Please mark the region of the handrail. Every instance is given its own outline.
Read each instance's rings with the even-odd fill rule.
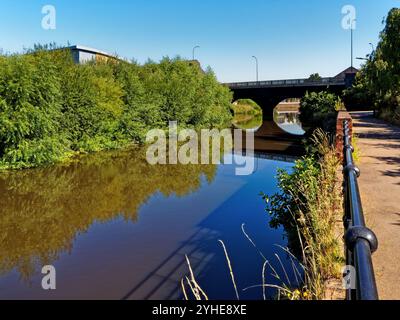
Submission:
[[[372,255],[378,248],[378,241],[374,232],[366,227],[358,183],[358,179],[360,175],[360,170],[355,166],[353,156],[354,149],[351,143],[351,134],[349,121],[344,119],[344,134],[343,138],[344,150],[344,159],[345,163],[344,168],[345,202],[345,225],[346,229],[345,240],[347,255],[347,264],[354,267],[355,274],[349,276],[355,276],[355,288],[349,288],[347,291],[347,299],[352,300],[379,300],[378,294],[372,261]]]

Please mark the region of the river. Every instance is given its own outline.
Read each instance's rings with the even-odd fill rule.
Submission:
[[[235,294],[223,249],[217,240],[223,240],[229,254],[241,299],[262,299],[263,293],[260,287],[242,291],[247,287],[261,284],[263,261],[258,251],[262,252],[276,269],[283,272],[275,253],[280,256],[285,267],[291,269],[289,258],[277,245],[286,246],[283,230],[269,228],[269,218],[259,192],[270,194],[277,192],[276,174],[278,168],[291,169],[294,159],[302,153],[298,138],[285,132],[285,120],[278,124],[262,121],[258,124],[243,129],[256,131],[256,171],[250,176],[236,176],[234,165],[202,165],[150,166],[145,159],[145,150],[141,148],[88,155],[70,163],[43,168],[0,174],[0,299],[182,299],[180,281],[188,272],[185,255],[189,257],[198,282],[211,299],[235,299]],[[56,272],[56,290],[42,290],[42,265],[54,265]],[[257,245],[257,250],[242,232],[242,224],[248,234]],[[280,284],[270,274],[268,269],[268,284]],[[272,299],[276,291],[268,290],[268,294]]]

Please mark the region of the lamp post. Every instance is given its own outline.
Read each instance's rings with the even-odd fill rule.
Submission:
[[[369,43],[370,47],[371,45],[372,51],[373,53],[375,50],[374,44],[373,43]]]
[[[198,45],[197,45],[193,48],[192,52],[192,56],[193,62],[195,59],[195,50],[201,47]]]
[[[353,69],[353,59],[354,61],[353,56],[353,36],[354,24],[356,21],[356,19],[353,19],[351,22],[351,28],[350,26],[351,32],[351,66]]]
[[[258,83],[259,79],[259,71],[258,62],[258,58],[256,56],[252,56],[252,58],[254,58],[256,62],[256,80]]]

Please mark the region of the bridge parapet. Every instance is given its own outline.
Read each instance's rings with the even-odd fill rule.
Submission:
[[[262,88],[283,87],[290,87],[313,86],[323,86],[336,85],[344,86],[346,83],[344,79],[332,78],[322,78],[318,80],[302,79],[275,80],[248,82],[225,83],[225,85],[232,89]]]

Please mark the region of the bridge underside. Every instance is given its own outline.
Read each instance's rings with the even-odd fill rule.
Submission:
[[[269,120],[273,119],[273,112],[276,106],[282,101],[289,98],[301,98],[308,92],[316,92],[327,91],[341,96],[346,86],[344,85],[318,86],[301,86],[287,87],[253,88],[231,88],[234,94],[234,101],[241,99],[251,99],[257,103],[263,110],[263,116],[265,120]]]

